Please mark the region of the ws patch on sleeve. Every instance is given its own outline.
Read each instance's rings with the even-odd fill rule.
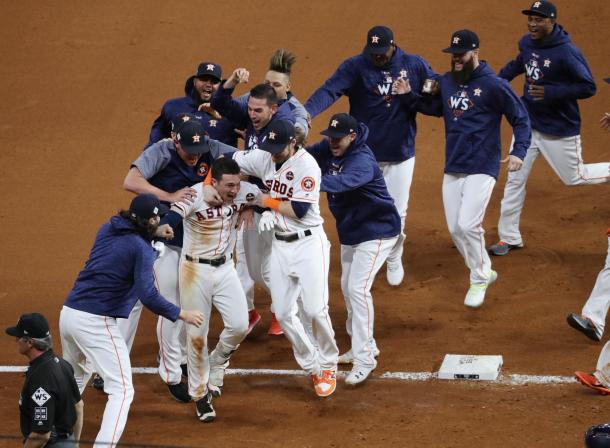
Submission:
[[[42,387],[39,387],[34,393],[31,398],[38,406],[41,406],[48,401],[51,397]]]

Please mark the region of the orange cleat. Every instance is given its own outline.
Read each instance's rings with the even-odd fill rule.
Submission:
[[[316,393],[319,397],[328,397],[335,391],[336,387],[336,375],[335,370],[323,370],[320,375],[312,374],[311,376],[314,386]]]
[[[255,310],[257,309],[253,309],[249,311],[249,323],[247,333],[248,334],[252,331],[255,326],[260,322],[261,318],[260,314]]]
[[[600,383],[596,377],[592,374],[589,374],[585,372],[577,371],[575,374],[576,379],[583,385],[590,388],[595,390],[602,395],[610,395],[610,389]]]
[[[270,313],[272,314],[272,318],[271,323],[268,330],[268,335],[277,336],[283,335],[285,333],[284,332],[276,318],[274,313]]]

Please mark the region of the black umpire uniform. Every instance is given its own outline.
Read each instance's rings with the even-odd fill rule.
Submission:
[[[75,405],[81,401],[80,393],[74,378],[73,368],[66,361],[59,357],[50,349],[41,352],[33,348],[31,339],[42,340],[50,336],[48,323],[45,317],[37,313],[21,315],[16,326],[7,328],[6,333],[17,338],[20,353],[31,359],[19,400],[20,416],[20,424],[25,443],[31,433],[45,434],[50,432],[50,437],[45,446],[64,447],[75,447],[73,429],[77,419],[76,409]]]

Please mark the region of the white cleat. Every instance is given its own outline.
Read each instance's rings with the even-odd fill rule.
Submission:
[[[363,382],[367,379],[370,374],[374,369],[374,367],[366,367],[362,366],[354,365],[350,373],[346,376],[345,382],[347,385],[354,386]]]
[[[386,274],[388,283],[392,286],[396,286],[400,285],[403,281],[404,277],[404,270],[401,259],[397,261],[387,261],[387,269]]]
[[[492,270],[489,277],[488,281],[485,283],[475,283],[471,284],[464,301],[464,305],[471,308],[476,308],[480,307],[483,303],[485,298],[485,294],[488,286],[495,282],[497,278],[497,272]]]
[[[342,354],[338,357],[338,364],[342,364],[343,365],[348,364],[352,364],[353,362],[353,354],[351,350],[351,349],[346,352]],[[376,359],[380,354],[380,350],[376,347],[373,351],[373,354]]]

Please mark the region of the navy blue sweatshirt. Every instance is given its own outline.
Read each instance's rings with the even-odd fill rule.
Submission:
[[[340,243],[346,245],[355,245],[366,241],[394,237],[400,233],[401,221],[393,200],[389,194],[381,171],[373,153],[366,143],[369,131],[365,124],[360,123],[356,139],[341,157],[333,157],[328,140],[324,140],[306,148],[314,157],[320,166],[322,173],[320,191],[327,192],[329,208],[335,218]]]
[[[194,76],[190,76],[185,83],[185,96],[168,100],[163,106],[160,114],[154,122],[151,130],[147,147],[163,139],[171,137],[171,121],[177,116],[182,113],[189,113],[195,115],[201,122],[205,131],[209,134],[210,138],[220,141],[231,146],[237,146],[237,135],[233,130],[238,127],[227,118],[217,119],[208,113],[197,110],[202,103],[198,92],[195,90],[193,82]]]
[[[175,322],[180,312],[179,308],[166,300],[155,287],[153,276],[153,265],[156,258],[156,253],[150,242],[137,233],[130,221],[117,215],[112,218],[100,228],[85,267],[79,274],[73,287],[64,305],[70,308],[97,315],[119,318],[127,318],[138,299],[153,312]]]
[[[560,137],[579,135],[581,122],[577,100],[591,97],[596,93],[596,87],[592,74],[585,58],[579,49],[572,43],[569,35],[560,25],[556,24],[551,34],[541,41],[532,40],[528,33],[519,42],[519,54],[499,72],[499,76],[509,81],[521,74],[525,73],[524,93],[522,98],[529,112],[532,128],[543,133]],[[536,102],[528,93],[529,84],[544,85],[544,99]]]
[[[305,107],[313,118],[332,105],[340,96],[345,95],[349,100],[349,114],[367,125],[370,131],[367,143],[372,150],[378,162],[400,162],[415,156],[416,111],[406,107],[391,94],[391,85],[399,76],[408,79],[412,88],[417,92],[421,91],[424,81],[428,78],[437,78],[428,63],[420,56],[407,54],[398,47],[386,66],[382,68],[375,67],[369,55],[361,54],[348,59],[341,64],[336,71],[305,103]]]
[[[511,154],[520,158],[524,158],[531,141],[531,129],[527,111],[522,102],[513,91],[507,81],[498,77],[485,62],[480,62],[479,66],[474,70],[466,85],[459,85],[454,82],[449,71],[439,79],[440,87],[440,94],[435,96],[421,95],[412,92],[403,96],[405,103],[414,101],[419,111],[429,115],[444,116],[446,140],[446,152],[445,173],[484,174],[497,178],[499,172],[501,152],[500,128],[502,115],[506,117],[513,129],[515,140]]]

